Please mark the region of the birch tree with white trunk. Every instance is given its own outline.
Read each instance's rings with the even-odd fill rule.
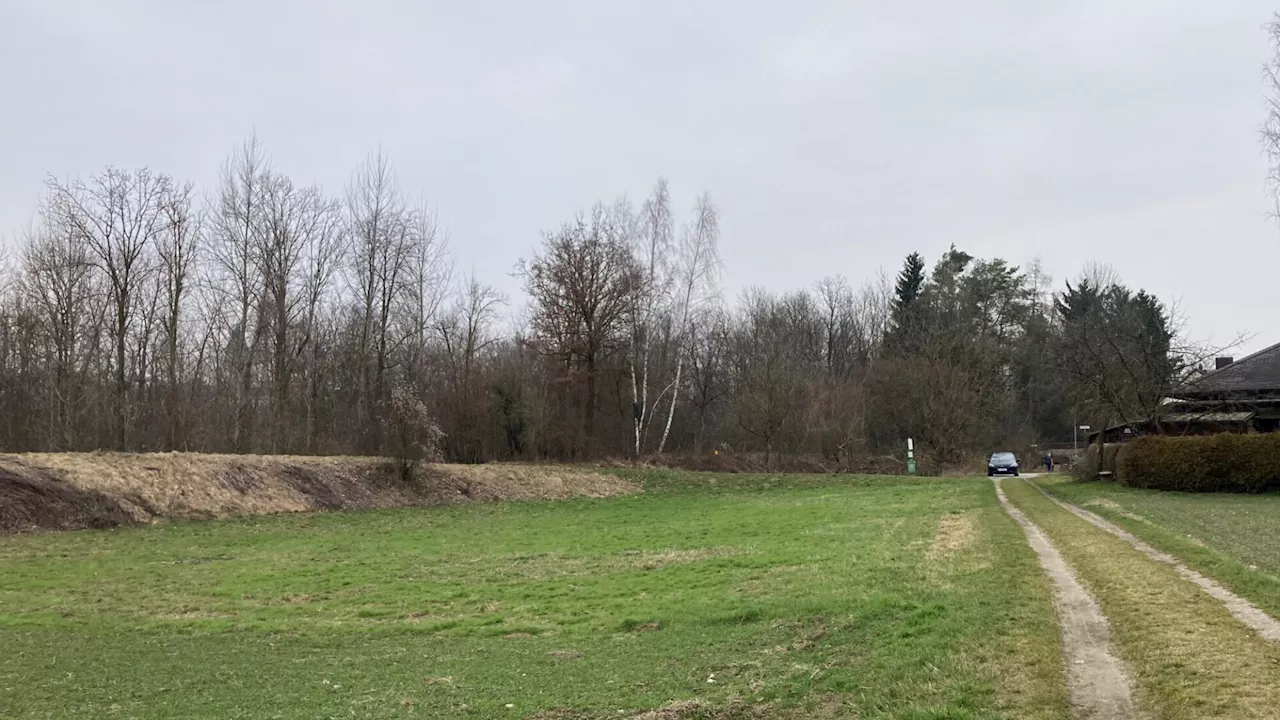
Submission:
[[[669,436],[676,407],[678,403],[685,358],[691,332],[697,320],[718,298],[717,282],[721,265],[719,254],[720,228],[718,211],[709,193],[703,193],[696,202],[694,222],[684,227],[675,260],[675,293],[673,311],[675,322],[675,341],[677,345],[677,359],[675,376],[670,386],[670,399],[666,420],[657,452],[663,454]]]
[[[631,313],[632,334],[629,366],[632,397],[632,420],[634,435],[634,454],[638,458],[643,452],[644,440],[656,406],[650,407],[649,396],[654,327],[662,313],[668,310],[673,286],[672,270],[674,266],[671,256],[674,251],[674,224],[667,180],[661,177],[641,209],[637,231],[632,236],[633,253],[644,276],[640,291],[633,295]]]

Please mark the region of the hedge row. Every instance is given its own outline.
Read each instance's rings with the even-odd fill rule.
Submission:
[[[1176,437],[1148,436],[1137,438],[1123,445],[1116,459],[1116,478],[1123,486],[1191,492],[1228,492],[1257,493],[1272,489],[1280,489],[1280,434],[1227,434],[1206,436]]]

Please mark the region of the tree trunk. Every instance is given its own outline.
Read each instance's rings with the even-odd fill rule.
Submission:
[[[592,348],[587,351],[585,359],[586,365],[586,393],[583,424],[585,443],[584,451],[589,455],[594,449],[594,424],[596,408],[596,350]]]
[[[679,393],[683,362],[683,355],[677,362],[677,367],[668,414],[661,440],[657,451],[659,455],[663,454],[670,430]]]
[[[127,380],[125,363],[127,352],[126,334],[127,314],[122,303],[117,312],[116,363],[116,373],[117,431],[117,446],[120,451],[127,451]]]

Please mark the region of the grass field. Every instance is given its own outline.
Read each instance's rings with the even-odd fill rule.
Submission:
[[[1252,495],[1179,493],[1127,488],[1113,483],[1093,482],[1085,483],[1042,479],[1036,482],[1058,497],[1101,515],[1146,541],[1178,557],[1195,569],[1215,579],[1261,607],[1274,617],[1280,617],[1280,494]]]
[[[0,717],[367,718],[438,717],[511,718],[755,718],[760,717],[1067,718],[1062,662],[1048,584],[1020,531],[1001,511],[986,479],[944,481],[823,477],[720,477],[653,472],[630,474],[649,490],[643,495],[598,500],[276,516],[101,531],[0,537]]]

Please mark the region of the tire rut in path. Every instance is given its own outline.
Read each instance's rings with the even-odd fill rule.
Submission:
[[[1034,482],[1026,482],[1058,506],[1100,529],[1124,540],[1138,551],[1152,560],[1170,565],[1185,579],[1200,587],[1203,591],[1223,604],[1230,614],[1266,640],[1280,642],[1280,622],[1249,601],[1237,595],[1213,580],[1189,568],[1174,556],[1159,550],[1095,513],[1057,498]]]
[[[1005,512],[1023,529],[1028,541],[1053,584],[1053,591],[1066,659],[1068,687],[1071,703],[1078,716],[1092,720],[1123,720],[1139,717],[1128,676],[1118,659],[1110,651],[1110,628],[1096,601],[1080,583],[1062,556],[1041,529],[1007,499],[998,479],[993,481],[998,499]]]

